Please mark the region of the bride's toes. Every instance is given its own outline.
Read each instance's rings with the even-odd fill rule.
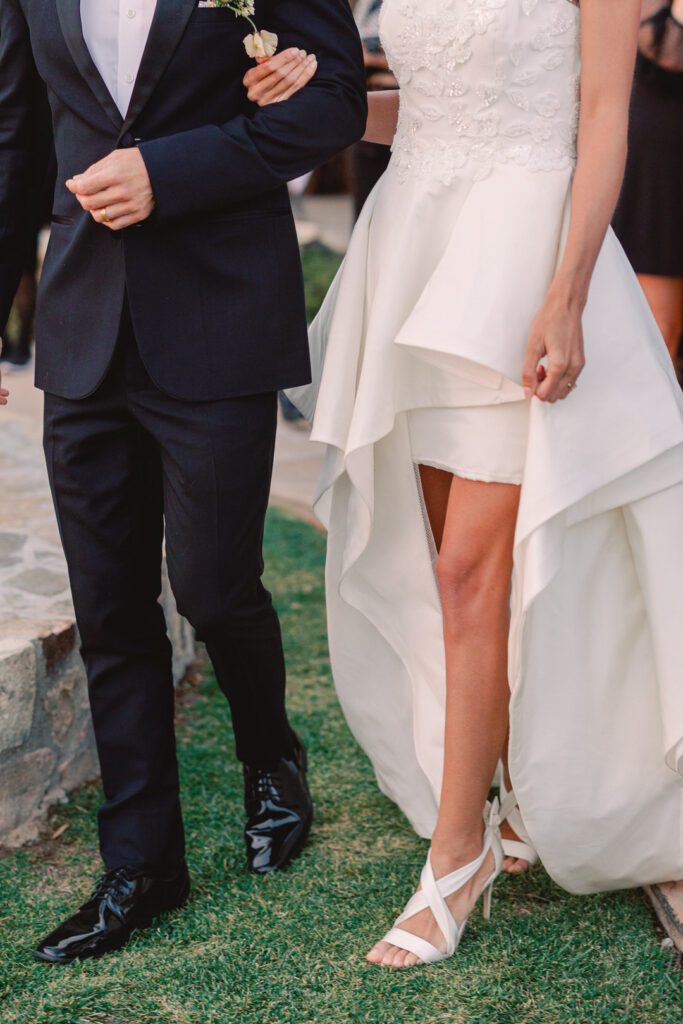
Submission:
[[[374,964],[383,964],[386,953],[393,948],[386,941],[381,941],[374,946],[366,956],[367,961]]]
[[[420,957],[408,951],[408,949],[401,949],[400,946],[391,946],[391,951],[387,953],[384,962],[385,967],[392,967],[401,970],[408,967],[416,967],[422,963]]]
[[[414,967],[420,965],[422,962],[416,955],[399,947],[393,945],[385,941],[381,941],[372,948],[366,957],[366,961],[373,964],[388,967],[397,968]]]
[[[407,954],[406,951],[393,945],[388,945],[382,960],[382,966],[399,969],[405,966],[404,961]]]
[[[392,967],[399,969],[403,969],[406,965],[406,961],[409,954],[406,950],[398,949],[395,954],[393,960]]]
[[[400,959],[401,961],[403,951],[397,947],[392,945],[389,945],[386,950],[382,961],[383,966],[394,968],[400,966]]]
[[[400,949],[399,951],[399,955],[395,958],[393,966],[396,968],[403,969],[411,967],[420,961],[413,954],[406,950]]]
[[[414,967],[422,963],[420,959],[414,954],[408,951],[399,948],[394,955],[391,965],[394,968],[401,969]]]
[[[525,860],[520,858],[515,863],[509,872],[514,875],[517,874],[523,874],[530,870],[530,866],[529,862]]]
[[[513,875],[521,875],[531,868],[530,867],[529,862],[521,858],[513,858],[509,857],[504,859],[503,870],[507,873]]]

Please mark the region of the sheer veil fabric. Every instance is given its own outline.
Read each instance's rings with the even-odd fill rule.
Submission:
[[[391,165],[363,211],[344,264],[310,333],[315,383],[289,395],[313,424],[313,439],[327,446],[316,511],[329,530],[327,589],[330,647],[336,687],[351,728],[373,763],[381,790],[399,805],[421,835],[430,836],[436,819],[443,761],[445,670],[441,612],[408,428],[410,410],[494,405],[524,400],[519,382],[528,330],[560,258],[568,223],[577,128],[580,9],[568,0],[384,0],[382,37],[401,85],[401,117]],[[683,402],[663,341],[624,253],[610,231],[599,258],[584,319],[587,365],[576,393],[554,407],[532,400],[515,553],[510,640],[511,773],[526,826],[548,871],[565,889],[585,893],[683,877],[683,645],[679,619],[683,601]]]

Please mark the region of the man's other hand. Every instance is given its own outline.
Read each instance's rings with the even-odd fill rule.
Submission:
[[[0,370],[0,406],[4,406],[7,405],[9,396],[9,391],[2,387],[2,374]]]
[[[90,213],[95,221],[114,231],[120,230],[145,221],[151,214],[154,208],[154,197],[148,173],[140,151],[136,148],[118,149],[66,182],[66,186],[76,197],[84,210]]]

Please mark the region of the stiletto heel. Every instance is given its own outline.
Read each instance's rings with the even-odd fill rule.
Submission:
[[[491,920],[492,912],[492,904],[494,883],[490,883],[484,891],[483,896],[483,902],[482,911],[484,920],[488,922]]]
[[[494,869],[486,881],[483,891],[483,912],[486,920],[490,919],[493,886],[502,869],[503,853],[499,827],[499,805],[497,800],[492,804],[487,804],[484,815],[485,825],[484,842],[481,854],[473,861],[439,880],[435,879],[430,855],[421,875],[421,888],[411,899],[393,927],[384,938],[385,942],[414,954],[425,964],[440,962],[452,956],[461,942],[469,917],[459,924],[454,918],[446,901],[451,896],[466,886],[477,874],[491,852],[494,858]],[[446,947],[445,952],[417,935],[402,929],[400,925],[425,909],[430,910],[442,933]]]

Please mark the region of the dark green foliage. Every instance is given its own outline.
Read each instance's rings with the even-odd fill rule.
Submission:
[[[310,323],[318,312],[333,279],[343,259],[323,245],[316,243],[302,249],[302,259],[306,289],[307,315]]]

